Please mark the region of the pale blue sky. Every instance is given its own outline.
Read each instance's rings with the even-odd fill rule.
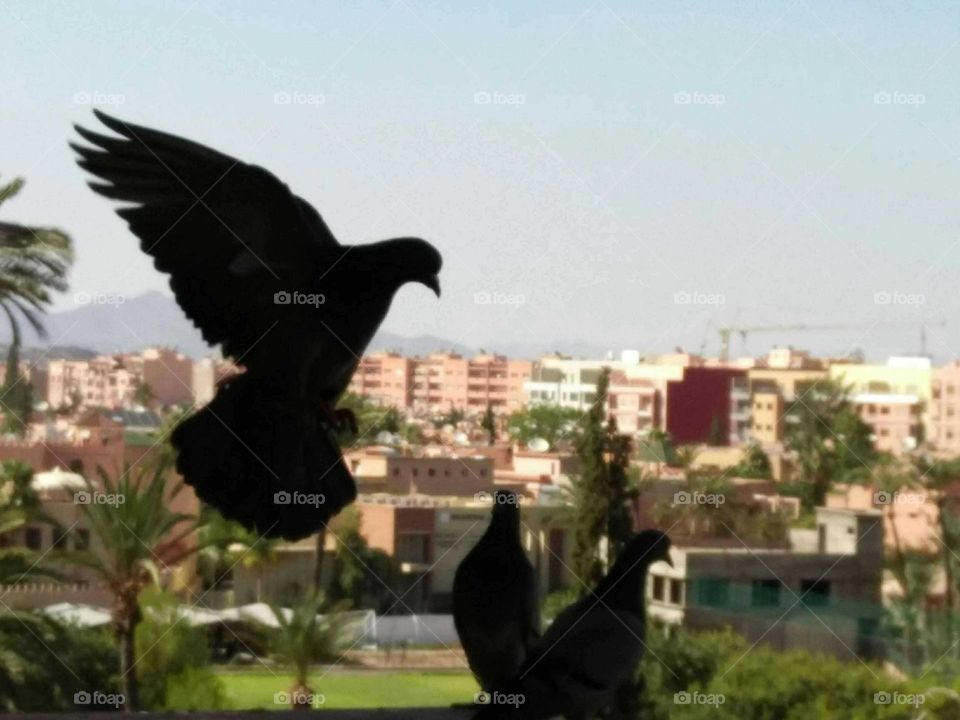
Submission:
[[[406,335],[430,333],[477,346],[498,347],[521,341],[583,340],[614,349],[668,350],[675,346],[717,348],[706,323],[828,323],[947,318],[960,306],[955,279],[960,269],[960,7],[932,2],[497,2],[472,10],[465,3],[397,2],[55,2],[0,0],[0,36],[4,73],[0,174],[27,177],[25,192],[5,209],[5,219],[59,225],[73,234],[79,252],[72,290],[135,293],[167,287],[106,201],[89,191],[66,146],[72,121],[91,122],[88,96],[125,119],[180,133],[270,169],[318,207],[344,244],[415,233],[433,241],[445,255],[442,302],[416,286],[402,290],[384,328]],[[859,345],[875,356],[917,348],[919,333],[914,327],[867,326],[855,331],[751,337],[748,350],[759,352],[777,339],[836,353]],[[960,323],[929,330],[929,347],[940,360],[960,353]],[[522,97],[522,104],[475,104],[477,92]],[[484,292],[523,304],[477,304],[475,294]],[[677,304],[680,292],[723,304]],[[276,93],[296,94],[305,104],[276,104]],[[677,93],[697,94],[691,104],[677,103]],[[892,304],[877,304],[876,293],[890,293]],[[72,292],[56,305],[72,308]]]

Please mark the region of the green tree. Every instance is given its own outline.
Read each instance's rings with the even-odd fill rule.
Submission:
[[[181,603],[174,594],[155,588],[148,588],[140,595],[144,618],[136,630],[136,647],[142,649],[138,652],[137,669],[141,679],[141,701],[144,708],[155,710],[207,710],[223,708],[224,702],[222,683],[209,667],[210,653],[206,634],[191,626],[181,617]],[[187,690],[201,690],[191,695]]]
[[[280,663],[292,669],[294,674],[294,685],[289,689],[291,708],[307,708],[315,691],[308,686],[310,665],[317,661],[334,659],[342,646],[343,626],[341,615],[335,607],[321,617],[320,613],[326,608],[323,594],[309,593],[302,601],[289,610],[271,606],[278,627],[271,637],[271,650]]]
[[[33,391],[32,386],[20,369],[19,354],[19,346],[15,342],[9,347],[7,356],[4,381],[0,389],[0,406],[3,416],[3,431],[23,436],[25,434],[30,415],[33,409]]]
[[[371,607],[382,610],[387,596],[391,596],[394,579],[393,565],[389,556],[382,551],[369,547],[361,532],[361,517],[355,506],[345,508],[338,519],[336,538],[337,543],[333,559],[334,569],[330,586],[327,593],[331,601],[344,603],[352,607]]]
[[[72,555],[72,561],[94,570],[113,597],[112,622],[119,655],[119,670],[127,711],[139,710],[139,687],[135,668],[136,654],[136,629],[141,620],[140,593],[149,584],[159,582],[161,565],[178,563],[184,556],[171,554],[196,528],[192,517],[170,510],[169,503],[182,489],[182,484],[168,485],[168,478],[172,476],[164,464],[158,462],[153,468],[140,468],[135,478],[130,467],[126,467],[117,481],[99,468],[100,488],[90,484],[89,493],[102,493],[98,502],[89,502],[80,505],[93,539],[90,550]]]
[[[766,453],[756,443],[751,443],[745,450],[742,458],[739,464],[730,471],[730,476],[737,477],[759,479],[772,479],[772,471],[769,459]]]
[[[852,471],[871,466],[876,459],[870,428],[861,420],[847,396],[847,389],[834,380],[822,380],[810,391],[796,399],[787,410],[786,445],[796,453],[799,479],[810,486],[811,492],[808,502],[815,506],[821,506],[833,483],[843,479]]]
[[[596,399],[583,418],[581,430],[577,442],[577,453],[580,464],[579,473],[572,479],[572,485],[576,514],[573,534],[572,571],[582,583],[581,595],[597,583],[604,573],[604,563],[600,553],[601,540],[606,536],[611,509],[610,484],[610,470],[606,458],[607,435],[605,417],[605,398],[609,382],[609,369],[605,367],[598,378]]]
[[[143,406],[147,406],[153,401],[155,396],[151,387],[145,380],[139,380],[136,385],[133,396],[133,399],[136,404]]]
[[[508,420],[508,432],[513,439],[525,446],[538,437],[547,441],[551,449],[555,449],[562,443],[575,440],[579,431],[579,425],[583,414],[577,410],[549,404],[537,404],[512,414]]]
[[[481,427],[488,435],[488,445],[492,446],[496,443],[497,431],[496,417],[490,405],[488,404],[480,423]]]

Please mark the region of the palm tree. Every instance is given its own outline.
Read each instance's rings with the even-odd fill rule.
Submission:
[[[113,596],[112,619],[118,648],[120,677],[127,711],[138,710],[139,699],[135,665],[135,630],[141,619],[139,596],[143,587],[160,581],[160,568],[180,561],[196,548],[183,549],[183,540],[196,530],[194,517],[170,510],[168,503],[184,488],[179,482],[171,488],[167,485],[168,467],[164,462],[149,468],[141,469],[133,479],[130,467],[126,467],[118,481],[113,480],[98,467],[102,490],[90,486],[91,493],[98,492],[100,501],[80,505],[94,540],[89,551],[74,555],[73,560],[91,569],[98,575]]]
[[[294,673],[294,682],[289,691],[292,710],[310,705],[313,693],[307,684],[310,665],[315,662],[335,657],[342,644],[343,630],[339,608],[335,608],[323,616],[319,614],[325,604],[325,598],[321,593],[312,592],[300,603],[289,611],[270,605],[279,627],[272,637],[272,652],[281,663],[290,667]]]
[[[30,227],[0,222],[0,308],[10,323],[14,346],[19,346],[21,341],[20,316],[42,337],[45,333],[40,317],[50,302],[50,292],[66,290],[66,276],[73,259],[71,241],[67,235],[55,229]],[[0,205],[17,194],[25,183],[19,178],[0,186]]]

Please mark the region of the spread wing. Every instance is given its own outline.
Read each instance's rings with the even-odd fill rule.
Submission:
[[[265,169],[245,163],[194,142],[116,119],[95,110],[97,118],[121,137],[106,136],[77,126],[76,130],[92,147],[70,144],[80,156],[79,165],[105,182],[88,183],[98,193],[128,204],[117,211],[141,241],[141,248],[153,258],[156,269],[171,274],[170,283],[179,304],[210,344],[222,344],[225,355],[242,356],[279,317],[273,302],[274,292],[300,290],[340,258],[344,252],[316,210]]]

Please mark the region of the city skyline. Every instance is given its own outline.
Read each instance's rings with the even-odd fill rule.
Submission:
[[[345,243],[413,233],[429,238],[445,253],[444,302],[425,314],[420,288],[402,291],[385,329],[403,336],[434,335],[471,346],[509,350],[510,343],[572,341],[658,353],[677,345],[696,351],[706,338],[715,349],[717,324],[854,324],[853,330],[806,333],[792,344],[835,355],[858,346],[873,358],[919,349],[919,328],[884,324],[887,320],[926,322],[930,354],[949,361],[960,347],[960,328],[937,324],[956,309],[951,278],[960,260],[955,234],[960,212],[955,203],[958,93],[949,84],[960,60],[952,8],[934,4],[920,17],[901,9],[785,3],[741,13],[700,4],[650,6],[641,12],[616,2],[557,6],[551,14],[499,5],[482,12],[449,14],[442,7],[371,3],[322,11],[335,14],[318,35],[308,35],[295,20],[319,11],[298,3],[260,11],[225,12],[219,4],[139,9],[108,3],[85,7],[52,8],[13,2],[0,41],[12,49],[10,73],[36,79],[8,90],[8,101],[25,111],[2,122],[12,142],[3,177],[24,176],[28,186],[8,210],[12,220],[60,226],[74,236],[78,257],[69,292],[55,300],[58,311],[75,307],[75,293],[170,292],[121,221],[89,193],[65,146],[72,122],[87,121],[92,105],[134,121],[189,135],[268,168],[314,203]],[[747,352],[763,352],[768,341],[757,339]]]

